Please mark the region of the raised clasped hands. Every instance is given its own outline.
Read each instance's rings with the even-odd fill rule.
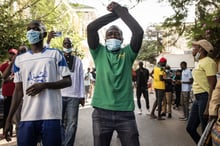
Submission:
[[[111,2],[107,7],[107,10],[111,12],[112,12],[115,7],[119,5],[119,4],[115,2]]]

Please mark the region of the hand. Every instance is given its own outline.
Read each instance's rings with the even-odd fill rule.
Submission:
[[[51,39],[55,37],[56,34],[55,31],[50,31],[47,38],[47,44],[50,44]]]
[[[119,4],[115,2],[111,2],[107,7],[107,10],[111,12],[113,12],[114,8],[119,5]]]
[[[6,140],[8,142],[12,140],[9,134],[8,134],[10,130],[11,126],[12,123],[10,121],[12,120],[7,119],[5,125],[3,133],[4,137]]]
[[[17,55],[13,55],[11,59],[11,62],[9,62],[13,65],[15,61],[15,59]]]
[[[85,98],[81,98],[83,99],[80,99],[80,106],[81,104],[83,108],[85,104]]]
[[[39,93],[44,89],[45,89],[45,87],[44,83],[36,83],[31,86],[26,90],[26,94],[29,96],[34,96]]]

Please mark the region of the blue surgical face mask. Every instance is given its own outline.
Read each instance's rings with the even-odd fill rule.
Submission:
[[[63,48],[63,51],[66,53],[71,53],[72,52],[72,48]]]
[[[26,36],[30,44],[35,44],[41,41],[43,39],[40,39],[41,32],[40,31],[36,31],[32,29],[28,31],[27,32]]]
[[[117,39],[107,39],[105,43],[106,43],[106,46],[109,51],[113,51],[118,50],[121,46],[122,41]]]

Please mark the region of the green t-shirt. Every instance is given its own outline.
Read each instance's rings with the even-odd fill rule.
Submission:
[[[92,101],[92,106],[104,109],[116,111],[133,111],[134,109],[133,91],[132,86],[132,74],[131,76],[132,66],[134,61],[137,55],[137,53],[133,52],[133,51],[129,45],[123,48],[117,52],[112,52],[107,50],[106,47],[100,44],[95,50],[91,49],[90,50],[92,57],[93,57],[96,68],[96,80],[93,98]]]

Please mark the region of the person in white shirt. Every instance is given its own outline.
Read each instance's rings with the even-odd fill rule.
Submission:
[[[22,109],[21,114],[21,119],[19,125],[19,129],[18,146],[24,145],[27,146],[36,146],[40,137],[42,140],[42,144],[46,146],[61,146],[62,143],[61,138],[61,130],[62,108],[62,102],[61,93],[60,89],[70,86],[72,84],[70,76],[70,72],[64,57],[62,53],[57,49],[43,47],[43,41],[47,34],[46,30],[44,26],[40,21],[34,20],[28,24],[27,29],[27,38],[31,46],[30,50],[16,57],[14,65],[14,75],[15,89],[13,94],[12,103],[9,114],[7,119],[5,128],[4,132],[6,141],[10,141],[11,139],[7,133],[12,120],[13,115],[23,99]]]
[[[191,87],[193,80],[191,70],[187,68],[187,63],[184,61],[183,60],[180,64],[182,70],[181,77],[181,96],[183,111],[184,116],[179,118],[181,119],[180,120],[184,121],[188,120],[189,114],[189,104],[191,88],[192,86]]]
[[[85,92],[85,97],[86,101],[90,98],[91,98],[92,95],[91,90],[91,84],[93,80],[94,82],[94,80],[90,71],[90,68],[88,68],[86,74],[85,72],[84,78]]]
[[[72,85],[72,86],[62,89],[61,92],[63,102],[62,115],[62,127],[63,125],[62,134],[62,146],[73,146],[74,144],[77,129],[78,121],[78,117],[79,107],[80,103],[83,107],[84,106],[85,100],[84,101],[85,96],[84,81],[83,66],[82,62],[78,56],[72,55],[72,49],[73,45],[70,39],[71,38],[64,38],[63,43],[63,48],[64,56],[65,58],[71,73]]]

